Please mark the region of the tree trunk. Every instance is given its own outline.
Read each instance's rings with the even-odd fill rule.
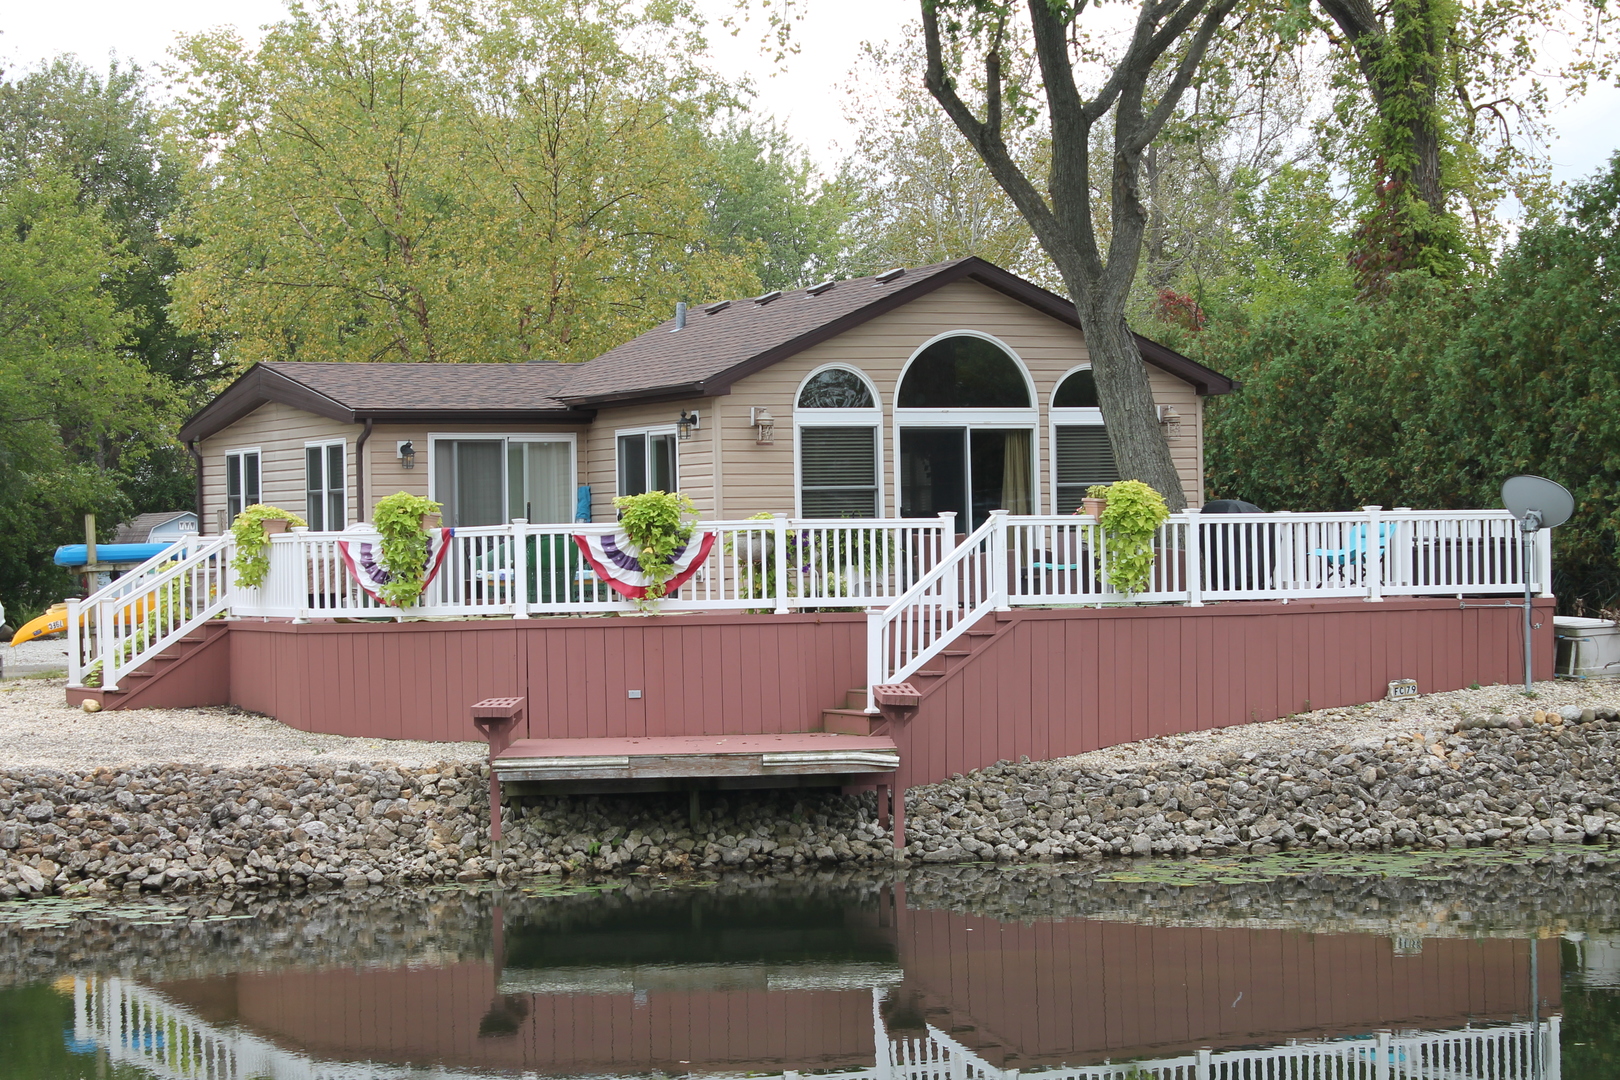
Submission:
[[[1174,513],[1187,508],[1186,494],[1159,421],[1145,364],[1120,311],[1089,311],[1082,306],[1079,313],[1107,431],[1121,478],[1140,480],[1159,492]]]

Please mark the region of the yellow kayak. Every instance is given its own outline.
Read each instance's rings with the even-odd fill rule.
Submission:
[[[67,627],[67,605],[64,603],[55,605],[38,617],[19,628],[9,643],[13,646],[29,641],[64,634]]]

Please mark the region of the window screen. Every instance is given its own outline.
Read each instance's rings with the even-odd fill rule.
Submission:
[[[258,451],[226,454],[226,491],[227,515],[232,522],[246,506],[261,502],[260,457]]]
[[[801,501],[803,517],[877,517],[877,429],[869,427],[805,427],[800,430],[801,478]]]
[[[1057,513],[1070,513],[1078,507],[1088,485],[1114,483],[1120,478],[1105,426],[1099,425],[1074,425],[1056,427],[1056,448],[1057,464],[1056,475]]]

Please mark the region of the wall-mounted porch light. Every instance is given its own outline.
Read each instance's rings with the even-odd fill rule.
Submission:
[[[758,407],[750,407],[750,425],[756,429],[756,445],[770,445],[774,443],[774,419],[772,415],[767,409]]]
[[[416,457],[416,452],[412,441],[399,441],[396,445],[397,455],[402,468],[408,470],[414,469]]]
[[[1181,418],[1174,406],[1162,405],[1157,407],[1158,421],[1165,430],[1166,438],[1173,439],[1178,437],[1181,433]]]
[[[689,413],[683,409],[676,423],[678,441],[685,441],[690,440],[693,431],[699,427],[699,413],[695,411]]]

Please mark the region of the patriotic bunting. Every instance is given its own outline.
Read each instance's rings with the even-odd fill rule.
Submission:
[[[351,575],[366,594],[379,603],[386,603],[380,595],[380,588],[391,580],[391,575],[381,564],[381,540],[371,539],[340,540],[336,542],[341,556]],[[451,546],[454,529],[447,527],[428,531],[428,548],[422,584],[423,593],[437,575]]]
[[[573,539],[599,578],[627,599],[638,600],[645,598],[649,581],[643,572],[638,558],[624,550],[629,540],[624,533],[609,535],[574,534]],[[672,594],[697,572],[709,555],[716,538],[714,531],[696,532],[684,546],[676,550],[671,561],[675,573],[665,584],[666,595]]]

